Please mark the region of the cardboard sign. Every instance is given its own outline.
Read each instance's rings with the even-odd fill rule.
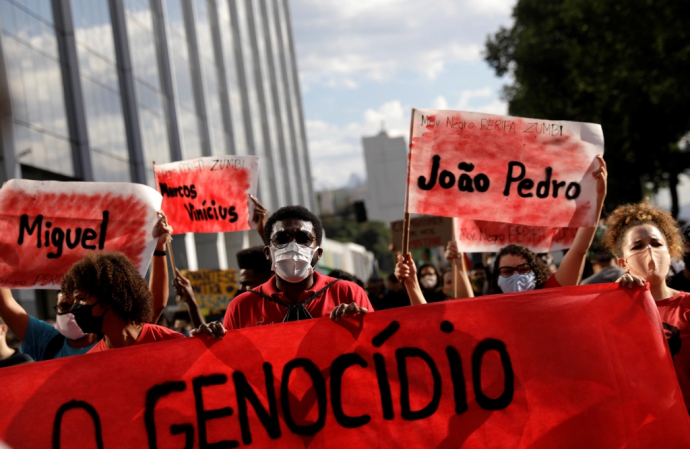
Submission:
[[[411,151],[408,167],[408,212],[532,226],[563,227],[597,226],[596,181],[592,173],[600,167],[595,155],[603,153],[603,133],[600,125],[572,122],[539,120],[463,112],[413,109],[410,142]]]
[[[182,275],[190,281],[196,299],[203,314],[207,315],[215,310],[225,310],[229,302],[234,298],[238,291],[239,283],[238,284],[237,270],[233,269],[227,270],[201,270],[195,271],[181,270]]]
[[[543,253],[571,248],[579,228],[560,228],[538,227],[455,218],[458,249],[465,252],[497,252],[507,245],[512,244],[521,244],[536,253]]]
[[[258,157],[254,156],[229,156],[207,157],[153,166],[159,190],[163,197],[162,208],[174,230],[175,234],[181,234],[189,232],[204,233],[240,231],[250,229],[254,205],[248,197],[249,194],[256,195],[258,178]]]
[[[207,448],[211,447],[350,448],[438,447],[443,448],[611,448],[690,447],[690,424],[655,304],[647,290],[630,291],[612,284],[546,290],[400,308],[334,322],[328,318],[256,327],[227,333],[221,341],[190,338],[0,369],[0,395],[4,412],[0,414],[0,438],[13,447],[48,448]]]
[[[0,287],[19,288],[59,289],[62,276],[89,251],[121,251],[133,261],[141,274],[145,275],[156,244],[152,234],[161,202],[161,195],[149,187],[140,184],[40,181],[15,179],[7,182],[0,190]]]
[[[411,218],[410,225],[409,250],[414,250],[432,248],[440,246],[444,246],[453,239],[453,218],[433,216]],[[402,250],[403,226],[403,220],[391,222],[392,237],[394,246],[394,250]]]

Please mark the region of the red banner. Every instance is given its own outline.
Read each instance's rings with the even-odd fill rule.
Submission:
[[[592,174],[599,166],[595,156],[603,153],[603,133],[600,125],[573,122],[540,120],[464,112],[413,109],[410,136],[410,151],[408,169],[408,197],[407,212],[531,226],[564,227],[595,226],[597,220],[596,181]]]
[[[156,243],[152,235],[161,203],[161,196],[154,190],[141,184],[10,180],[0,190],[0,287],[15,288],[37,288],[58,289],[62,277],[74,263],[82,259],[87,252],[104,250],[121,251],[133,261],[141,274],[145,275]]]
[[[174,230],[175,234],[181,234],[189,232],[204,233],[240,231],[250,229],[254,206],[248,195],[256,195],[258,178],[258,156],[221,156],[201,158],[153,166],[159,190],[163,197],[162,208]]]
[[[647,290],[626,291],[611,284],[547,290],[401,308],[334,322],[326,318],[251,328],[227,333],[222,341],[194,338],[68,358],[0,370],[1,398],[0,439],[17,448],[117,448],[266,447],[323,448],[384,447],[549,448],[690,447],[690,425],[654,301]]]

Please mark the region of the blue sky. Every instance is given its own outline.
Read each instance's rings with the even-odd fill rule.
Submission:
[[[407,136],[411,107],[457,109],[505,114],[507,105],[499,99],[501,87],[507,80],[498,78],[483,60],[482,53],[487,36],[497,30],[500,25],[510,26],[514,0],[454,0],[444,3],[436,3],[406,0],[364,0],[346,1],[324,0],[291,0],[290,4],[314,181],[317,190],[344,186],[353,175],[366,179],[361,137],[379,133],[383,122],[388,134]]]

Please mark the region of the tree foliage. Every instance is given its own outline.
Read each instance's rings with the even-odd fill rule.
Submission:
[[[677,176],[690,167],[690,156],[677,145],[690,129],[690,0],[519,0],[513,12],[514,24],[512,28],[502,28],[487,40],[485,58],[499,76],[511,73],[514,84],[504,87],[503,96],[509,103],[510,115],[557,120],[568,120],[601,123],[604,131],[609,177],[608,208],[621,203],[638,201],[643,195],[644,182],[652,182],[656,188],[666,185],[671,187],[675,210],[678,206],[676,190]]]

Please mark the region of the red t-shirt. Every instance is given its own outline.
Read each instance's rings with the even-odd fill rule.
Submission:
[[[558,281],[555,276],[555,272],[551,274],[542,288],[543,289],[553,288],[557,288],[561,287],[561,285]]]
[[[671,297],[656,302],[661,318],[667,339],[674,361],[677,377],[686,403],[686,407],[690,410],[690,300],[690,293],[680,292]]]
[[[153,343],[162,341],[183,338],[187,338],[180,333],[158,325],[150,324],[144,324],[141,333],[133,344],[134,345]],[[88,353],[92,353],[106,351],[114,349],[107,346],[103,337]]]
[[[240,295],[229,303],[224,319],[223,324],[226,329],[237,329],[269,324],[282,323],[288,308],[278,304],[250,291]],[[345,280],[339,280],[318,297],[307,304],[305,308],[313,318],[328,316],[336,306],[343,303],[348,304],[353,302],[371,312],[373,308],[364,290],[356,284]],[[335,279],[318,273],[314,273],[314,283],[312,287],[301,294],[298,303],[303,302]],[[275,288],[275,275],[265,283],[259,286],[255,290],[284,302],[291,303],[292,301]]]

